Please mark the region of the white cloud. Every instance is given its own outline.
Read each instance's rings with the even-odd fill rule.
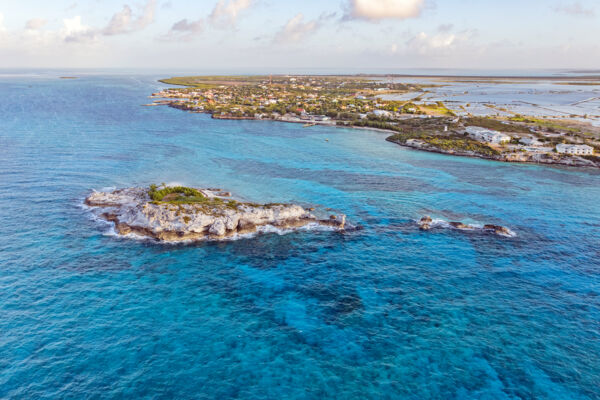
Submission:
[[[469,46],[471,44],[472,32],[465,31],[459,33],[443,32],[433,35],[429,35],[425,32],[421,32],[406,41],[406,50],[410,53],[422,55],[430,55],[432,56],[447,55],[459,49],[463,49],[465,45]]]
[[[236,24],[238,16],[252,5],[253,0],[219,0],[209,17],[211,24],[225,27]]]
[[[425,0],[349,0],[348,8],[349,12],[346,18],[354,18],[365,19],[375,21],[385,19],[404,19],[413,18],[419,16],[425,4]]]
[[[68,18],[63,20],[63,29],[59,32],[65,42],[83,42],[95,39],[96,35],[96,31],[90,27],[82,24],[81,20],[81,16],[76,16],[70,19]]]
[[[314,32],[319,28],[319,24],[316,20],[304,22],[304,17],[302,13],[299,13],[288,21],[276,35],[275,39],[277,42],[284,43],[297,42]]]
[[[39,18],[32,18],[26,22],[25,29],[32,30],[38,30],[45,26],[47,21],[45,19]]]
[[[579,2],[573,2],[575,3],[566,4],[555,8],[555,11],[566,14],[574,16],[592,17],[595,15],[595,11],[590,8],[586,8]]]
[[[114,14],[111,19],[108,25],[103,29],[103,34],[108,35],[112,35],[124,33],[130,30],[130,27],[132,19],[132,10],[128,5],[124,5],[122,11]]]
[[[6,30],[3,23],[4,23],[4,17],[3,13],[0,12],[0,32],[2,32]]]
[[[182,19],[174,24],[166,35],[161,38],[167,40],[191,40],[196,35],[200,33],[204,30],[204,19],[199,19],[195,21],[189,21],[186,19]]]
[[[133,12],[130,6],[124,5],[122,10],[114,14],[106,27],[102,31],[103,34],[107,36],[130,33],[143,29],[155,20],[154,19],[156,4],[156,0],[148,0],[141,14],[134,20]]]

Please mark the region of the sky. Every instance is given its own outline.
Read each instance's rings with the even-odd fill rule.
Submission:
[[[600,1],[594,0],[247,0],[0,0],[0,68],[122,68],[224,70],[263,70],[316,68],[338,70],[363,70],[427,68],[500,69],[600,69]]]

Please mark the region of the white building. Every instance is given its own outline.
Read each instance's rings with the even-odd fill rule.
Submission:
[[[586,145],[562,144],[557,144],[556,149],[557,153],[563,154],[580,155],[594,155],[594,148],[590,146]]]
[[[373,113],[375,116],[380,117],[386,117],[388,118],[392,116],[392,113],[388,111],[384,110],[374,110]]]
[[[496,144],[500,144],[507,143],[511,141],[512,137],[497,131],[492,130],[480,127],[470,126],[466,128],[466,132],[473,138],[480,141]]]
[[[522,137],[519,142],[524,145],[529,146],[541,146],[542,144],[541,142],[534,138],[528,137]]]

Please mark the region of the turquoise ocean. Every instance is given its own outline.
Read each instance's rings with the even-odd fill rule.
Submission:
[[[75,80],[60,80],[57,72],[0,75],[0,398],[22,399],[99,398],[212,399],[600,399],[600,170],[500,163],[414,151],[386,142],[382,132],[257,121],[222,121],[165,107],[143,107],[148,95],[162,87],[153,74],[86,74]],[[294,202],[331,208],[362,229],[345,233],[302,231],[283,235],[272,233],[235,241],[172,245],[115,237],[107,226],[92,219],[80,203],[92,189],[149,185],[163,182],[225,189],[254,202]],[[420,231],[415,223],[423,214],[450,221],[504,224],[517,234],[511,238],[452,230]]]

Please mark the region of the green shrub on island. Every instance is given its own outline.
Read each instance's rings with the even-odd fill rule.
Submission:
[[[156,205],[161,204],[178,205],[193,204],[201,207],[204,212],[210,212],[211,209],[218,209],[222,208],[237,209],[242,203],[232,199],[225,201],[224,199],[217,197],[210,198],[205,196],[197,189],[181,186],[168,187],[164,183],[160,186],[153,184],[149,186],[148,194],[151,199],[151,203]]]
[[[501,153],[484,143],[483,143],[457,135],[446,137],[428,137],[422,140],[429,144],[443,150],[466,151],[472,152],[478,154],[489,156],[499,155]]]
[[[393,135],[385,139],[388,141],[401,144],[406,144],[409,139],[417,139],[434,147],[439,150],[448,151],[471,152],[479,155],[490,156],[495,156],[501,153],[484,143],[459,135],[442,136],[436,135],[431,135],[426,132],[413,132]]]
[[[207,199],[201,192],[196,189],[187,187],[180,186],[170,187],[164,187],[159,190],[158,186],[154,184],[150,186],[148,193],[150,197],[153,201],[163,201],[164,198],[168,196],[170,201],[172,199],[176,200],[183,199],[195,202],[192,200],[197,199],[200,201]],[[174,194],[179,196],[169,196]]]

